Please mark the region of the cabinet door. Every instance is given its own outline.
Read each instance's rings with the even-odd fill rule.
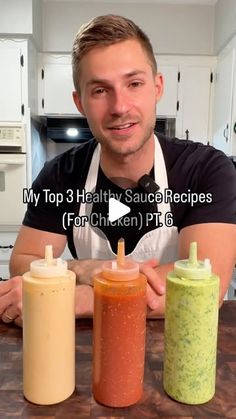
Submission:
[[[23,189],[26,188],[26,155],[21,153],[15,154],[10,154],[4,153],[0,155],[0,194],[1,204],[3,201],[3,205],[0,205],[0,231],[2,226],[20,225],[24,216],[26,210],[26,206],[23,200]]]
[[[221,150],[227,154],[227,155],[231,155],[232,151],[231,136],[232,126],[231,122],[232,106],[233,79],[234,71],[234,50],[232,49],[226,53],[223,57],[221,57],[217,65],[216,72],[214,103],[213,124],[213,143],[214,147]]]
[[[44,114],[74,114],[78,115],[78,111],[73,101],[72,93],[74,89],[72,77],[72,68],[70,64],[56,64],[45,64],[44,69]]]
[[[13,45],[7,42],[0,42],[0,63],[1,61],[0,70],[0,94],[1,98],[0,103],[0,120],[8,122],[13,121],[21,121],[22,117],[21,111],[22,99],[21,69],[21,49],[17,44]]]
[[[177,109],[178,84],[178,66],[171,66],[163,65],[158,67],[158,71],[163,74],[164,82],[164,90],[163,95],[160,101],[157,105],[156,113],[158,117],[161,116],[176,117]]]
[[[211,68],[202,66],[184,66],[180,68],[179,101],[179,111],[177,117],[177,136],[181,138],[197,141],[199,141],[206,144],[209,140],[209,130],[210,108],[211,80]]]
[[[0,278],[7,279],[10,277],[9,270],[9,262],[14,244],[15,244],[16,238],[18,233],[16,232],[11,231],[7,232],[0,231]]]

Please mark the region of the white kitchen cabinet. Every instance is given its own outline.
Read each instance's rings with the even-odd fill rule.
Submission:
[[[213,125],[213,143],[214,147],[221,150],[228,155],[233,155],[233,138],[235,134],[234,131],[234,121],[232,117],[233,93],[234,75],[235,67],[234,63],[235,59],[235,52],[233,48],[225,51],[219,58],[216,70],[216,74],[215,91],[214,102]]]
[[[78,115],[79,113],[73,101],[72,94],[74,87],[72,78],[71,57],[69,56],[43,55],[41,61],[41,71],[39,77],[40,95],[39,108],[41,114],[63,114]],[[176,111],[178,87],[178,65],[173,65],[163,64],[158,66],[158,71],[162,72],[164,77],[164,93],[162,98],[157,107],[157,115],[160,116],[176,117]]]
[[[158,117],[166,117],[164,116],[172,117],[176,117],[177,112],[178,90],[178,65],[159,65],[157,70],[163,74],[164,84],[164,90],[163,95],[160,101],[157,105],[156,113]]]
[[[73,101],[72,93],[74,89],[72,74],[72,67],[70,62],[71,60],[70,56],[50,56],[44,55],[42,60],[39,83],[40,86],[39,101],[40,114],[59,114],[78,115],[78,111]]]
[[[11,153],[2,153],[0,156],[0,196],[3,203],[0,207],[0,227],[8,225],[20,225],[24,216],[26,210],[26,206],[23,201],[23,189],[27,186],[26,177],[26,155],[22,153],[15,154]]]
[[[25,84],[27,69],[26,71],[27,59],[27,48],[26,41],[0,39],[0,92],[1,96],[0,105],[0,121],[11,122],[19,122],[23,120],[26,107],[27,107],[27,88]]]
[[[72,93],[74,89],[72,78],[72,69],[70,64],[46,64],[44,68],[44,114],[50,114],[54,113],[59,114],[77,114],[78,112],[76,107],[73,101]]]
[[[214,81],[213,76],[216,61],[215,57],[189,56],[157,56],[158,70],[164,74],[164,95],[157,107],[157,116],[164,116],[172,118],[176,118],[176,136],[180,138],[203,142],[203,143],[212,142],[211,124],[212,112],[213,86]]]
[[[211,118],[212,90],[211,74],[214,68],[215,61],[215,57],[159,56],[156,56],[159,71],[164,75],[164,94],[157,106],[156,112],[158,117],[176,118],[176,135],[180,138],[186,138],[187,133],[190,140],[200,141],[204,143],[211,142]],[[45,115],[49,114],[80,115],[74,104],[72,96],[73,87],[71,63],[71,59],[70,55],[59,56],[59,55],[42,54],[39,81],[39,106],[40,114]]]
[[[211,140],[210,129],[211,107],[212,85],[212,67],[204,65],[191,64],[193,65],[180,65],[180,72],[179,93],[178,97],[179,103],[179,109],[177,114],[176,127],[176,133],[177,137],[201,142],[206,144]]]
[[[6,231],[0,231],[0,278],[7,279],[9,278],[9,262],[18,232],[16,231],[8,231],[6,228]]]

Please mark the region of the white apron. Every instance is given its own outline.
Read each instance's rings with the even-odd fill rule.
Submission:
[[[170,204],[162,202],[158,206],[157,211],[161,212],[161,216],[159,217],[159,221],[163,226],[146,233],[142,237],[138,242],[133,252],[127,255],[137,261],[143,261],[151,258],[155,258],[162,264],[171,262],[177,259],[177,252],[178,236],[177,227],[169,227],[165,225],[165,214],[170,211]],[[78,259],[114,259],[116,255],[112,250],[109,242],[106,238],[105,234],[101,233],[97,234],[87,221],[84,227],[73,227],[73,234],[74,244]],[[156,136],[155,137],[154,170],[155,181],[160,187],[159,192],[163,193],[165,188],[168,188],[168,183],[165,163],[161,147]],[[100,143],[95,148],[87,177],[85,185],[86,192],[94,192],[96,186],[100,159]],[[79,216],[86,216],[86,203],[81,203],[79,212]]]

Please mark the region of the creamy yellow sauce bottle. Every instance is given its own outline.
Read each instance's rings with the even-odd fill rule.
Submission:
[[[53,260],[52,246],[48,245],[45,249],[45,259],[33,261],[28,272],[23,275],[23,386],[24,396],[31,402],[44,405],[57,403],[66,399],[73,393],[75,386],[75,274],[67,269],[67,263],[59,258]]]

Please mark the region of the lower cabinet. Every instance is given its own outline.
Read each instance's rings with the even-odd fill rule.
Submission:
[[[9,273],[9,262],[11,255],[17,236],[18,232],[16,231],[0,231],[0,278],[4,279],[8,279],[10,274]]]

